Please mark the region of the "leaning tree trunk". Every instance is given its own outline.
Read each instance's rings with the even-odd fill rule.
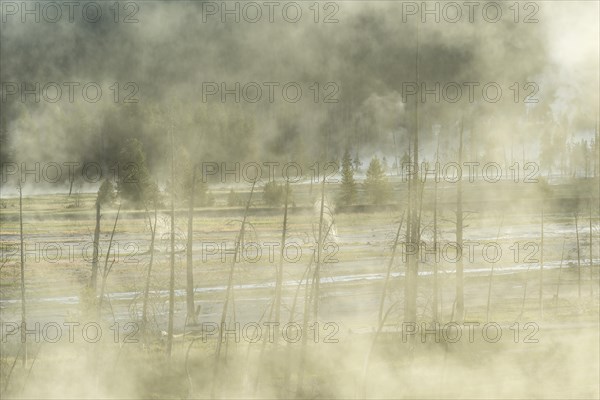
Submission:
[[[186,321],[189,323],[196,324],[196,317],[194,303],[194,294],[193,271],[193,254],[192,249],[193,243],[192,239],[193,233],[193,221],[194,203],[195,191],[196,171],[196,167],[194,164],[193,168],[190,199],[189,201],[188,224],[188,230],[186,260],[186,267],[187,279],[186,284],[187,306],[187,316]]]
[[[589,250],[589,256],[590,278],[590,297],[593,297],[593,260],[592,262],[593,256],[593,242],[592,219],[592,199],[590,195],[589,216],[589,241],[590,245]]]
[[[228,276],[228,280],[223,308],[221,315],[219,330],[219,336],[215,353],[215,363],[213,369],[213,377],[211,391],[211,398],[214,398],[217,393],[217,388],[219,384],[220,365],[221,363],[220,357],[223,338],[223,331],[227,317],[227,313],[230,299],[233,295],[233,279],[236,261],[244,239],[245,227],[256,183],[254,179],[251,189],[249,197],[246,204],[240,230],[237,238],[235,244],[234,252]]]
[[[415,100],[415,117],[413,137],[413,174],[411,178],[412,184],[409,193],[411,200],[410,206],[411,210],[409,218],[410,223],[408,227],[410,231],[410,235],[407,241],[410,245],[405,281],[405,300],[404,321],[416,323],[416,306],[417,288],[418,268],[419,244],[420,228],[418,225],[418,187],[419,183],[418,170],[419,170],[418,159],[419,111],[418,107],[420,91],[418,91]],[[419,85],[419,25],[417,25],[416,60],[415,64],[417,85]]]
[[[457,189],[457,201],[456,224],[456,242],[457,250],[456,281],[456,316],[458,321],[461,322],[464,316],[464,277],[462,253],[463,239],[463,226],[462,183],[462,174],[458,176]],[[464,122],[461,118],[461,125],[459,137],[459,145],[458,162],[462,166],[463,138]]]
[[[147,310],[149,294],[151,273],[153,265],[154,253],[155,236],[156,232],[157,212],[156,202],[155,200],[154,221],[153,225],[151,219],[146,208],[146,213],[148,216],[149,223],[151,231],[150,253],[150,257],[148,269],[146,278],[144,294],[142,310],[142,320],[144,335],[145,339],[147,336]]]
[[[319,228],[317,244],[317,254],[315,266],[314,277],[314,295],[313,299],[314,303],[314,321],[318,321],[318,313],[320,294],[320,269],[322,261],[322,251],[324,238],[322,234],[323,228],[324,201],[325,191],[325,184],[326,174],[323,177],[321,192],[321,199],[319,221]]]
[[[577,250],[578,275],[578,296],[580,299],[581,295],[581,277],[580,246],[578,228],[578,212],[576,212],[575,215],[576,240]]]
[[[489,280],[488,285],[487,307],[486,308],[486,322],[489,322],[490,320],[491,300],[491,296],[493,284],[494,270],[494,263],[492,263]],[[504,218],[504,214],[503,213],[499,226],[496,238],[496,243],[498,243],[499,239],[500,232],[502,227]]]
[[[24,247],[23,224],[22,199],[22,186],[19,184],[19,213],[20,235],[20,269],[21,291],[21,340],[23,345],[22,362],[22,366],[25,367],[27,362],[27,352],[26,329],[26,310],[25,287],[25,266]]]
[[[540,259],[539,290],[539,301],[540,315],[543,319],[543,286],[544,282],[543,278],[544,266],[544,211],[542,203],[541,216],[541,255]]]
[[[438,133],[437,142],[435,171],[434,182],[434,194],[433,217],[434,221],[433,230],[433,238],[434,256],[435,254],[433,269],[433,280],[432,313],[433,322],[438,322],[438,313],[439,305],[438,294],[439,290],[438,269],[438,203],[437,205],[438,197],[438,188],[439,146],[439,131]]]
[[[397,247],[404,219],[404,211],[399,223],[394,242],[392,248],[392,252],[386,273],[382,295],[380,302],[379,308],[378,319],[378,326],[382,324],[383,316],[383,311],[385,304],[386,296],[394,260]]]
[[[171,128],[171,190],[170,209],[171,213],[170,236],[170,245],[171,249],[170,256],[170,274],[169,297],[168,329],[168,333],[166,353],[170,359],[171,355],[173,337],[174,313],[175,291],[175,239],[174,241],[175,233],[175,226],[174,219],[175,215],[174,206],[174,189],[175,183],[174,179],[175,175],[174,168],[174,145],[173,132]]]
[[[105,259],[105,263],[102,272],[102,278],[100,294],[98,302],[98,316],[102,315],[101,314],[102,305],[104,296],[107,279],[110,272],[115,262],[114,258],[110,266],[108,266],[108,261],[110,254],[112,246],[114,235],[117,225],[120,213],[121,205],[119,205],[113,228],[111,234],[107,251]]]
[[[275,298],[274,304],[275,312],[275,323],[279,325],[280,318],[282,290],[284,253],[286,241],[287,225],[288,214],[289,192],[289,181],[287,180],[285,190],[285,200],[282,233],[281,243],[280,258],[278,266],[276,279]]]
[[[93,240],[93,249],[92,266],[92,270],[90,286],[94,292],[94,296],[96,292],[97,283],[98,263],[99,242],[100,230],[100,204],[99,193],[95,204],[96,212],[96,221]]]

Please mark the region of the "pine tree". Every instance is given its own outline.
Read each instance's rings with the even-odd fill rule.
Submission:
[[[377,204],[383,204],[388,200],[391,194],[390,186],[386,178],[383,168],[379,159],[375,156],[371,161],[368,168],[364,185],[365,185],[365,189],[372,203]]]
[[[344,154],[342,160],[342,168],[341,173],[342,177],[341,182],[341,193],[339,198],[339,202],[343,205],[348,205],[353,204],[356,196],[356,183],[354,179],[354,171],[350,154],[349,150],[347,149]]]
[[[151,181],[149,172],[146,163],[146,156],[143,150],[142,143],[136,139],[128,139],[120,151],[119,158],[117,182],[117,189],[121,198],[137,207],[142,207],[145,199],[151,197],[155,189]]]

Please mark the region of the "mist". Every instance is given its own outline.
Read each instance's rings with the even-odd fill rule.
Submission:
[[[600,398],[599,298],[600,256],[599,2],[407,2],[357,1],[307,2],[193,1],[69,2],[0,2],[0,349],[0,396],[11,398]]]

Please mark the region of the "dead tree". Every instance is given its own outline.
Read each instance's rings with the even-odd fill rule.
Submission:
[[[590,196],[589,205],[589,241],[590,245],[589,250],[589,256],[590,278],[590,297],[593,297],[593,260],[592,262],[593,256],[593,241],[592,218],[592,199]]]
[[[394,242],[392,248],[392,252],[386,273],[382,295],[380,302],[378,317],[378,325],[381,325],[383,316],[383,311],[391,273],[391,269],[392,269],[396,251],[404,219],[404,211],[399,223]]]
[[[456,280],[456,315],[458,322],[461,322],[464,316],[464,269],[462,256],[463,236],[463,210],[462,197],[463,193],[462,188],[462,173],[459,172],[457,184],[457,200],[456,223],[456,243],[457,249]],[[459,139],[458,164],[462,165],[463,142],[464,120],[461,118]]]
[[[419,129],[419,90],[415,98],[415,114],[412,149],[413,153],[412,159],[413,167],[413,175],[409,178],[412,182],[409,188],[409,216],[407,228],[409,234],[407,238],[407,242],[410,247],[405,278],[405,296],[404,321],[416,323],[416,307],[418,268],[418,261],[420,238],[420,228],[418,222],[418,189],[419,181],[418,172],[419,168],[418,163]],[[416,58],[415,63],[417,86],[419,83],[419,27],[417,24]]]
[[[491,299],[491,295],[493,283],[494,269],[494,267],[495,263],[492,263],[492,264],[489,281],[488,290],[487,304],[486,311],[486,321],[489,322],[490,320],[489,315],[490,317]],[[504,214],[503,213],[502,217],[498,230],[496,238],[496,243],[498,242],[500,233],[502,226],[504,218]]]
[[[246,204],[240,230],[236,239],[233,257],[229,272],[227,285],[225,299],[221,316],[219,330],[219,336],[215,353],[215,363],[213,371],[213,379],[211,391],[211,398],[214,398],[216,393],[218,383],[220,368],[220,357],[223,338],[223,331],[227,317],[227,313],[230,299],[233,295],[233,279],[236,261],[237,260],[241,245],[244,241],[245,227],[252,198],[256,183],[254,179],[251,189],[249,197]]]
[[[120,204],[116,214],[115,222],[111,234],[107,251],[105,259],[104,267],[101,273],[102,277],[101,288],[100,294],[98,302],[98,316],[100,316],[105,290],[107,279],[110,272],[115,262],[114,257],[109,267],[108,263],[113,241],[114,236],[116,229],[120,212],[121,206]]]
[[[18,187],[19,191],[19,214],[20,236],[20,270],[21,292],[21,339],[23,347],[22,360],[22,366],[25,367],[27,363],[27,352],[26,329],[26,308],[25,285],[25,267],[24,246],[23,223],[22,196],[22,187],[20,183]]]
[[[156,200],[155,198],[154,205],[154,222],[153,224],[148,211],[146,207],[146,214],[148,218],[149,225],[151,232],[151,239],[149,251],[150,253],[150,257],[148,269],[146,278],[144,294],[142,310],[142,322],[144,329],[144,336],[146,336],[147,330],[146,331],[148,318],[147,317],[147,310],[149,294],[151,273],[153,265],[155,237],[156,233],[157,213]]]
[[[313,281],[314,283],[314,320],[317,321],[318,319],[318,313],[320,293],[320,269],[322,261],[322,254],[323,244],[324,238],[322,234],[323,230],[323,217],[324,211],[325,189],[325,185],[326,175],[324,174],[322,183],[321,192],[321,199],[319,219],[319,228],[317,244],[317,254]]]
[[[100,211],[100,194],[98,191],[98,194],[95,205],[96,213],[96,221],[93,240],[93,246],[92,269],[91,280],[90,284],[95,296],[97,284],[98,262],[99,243],[100,229],[100,217],[101,219]]]
[[[171,128],[171,189],[170,210],[171,214],[170,233],[170,245],[171,249],[170,256],[170,274],[169,297],[168,328],[167,348],[166,349],[167,357],[171,357],[172,344],[173,338],[174,310],[175,294],[175,224],[174,220],[175,216],[174,203],[174,199],[175,195],[174,190],[175,175],[174,168],[174,149],[173,128]]]
[[[580,250],[580,246],[578,228],[578,212],[575,212],[575,217],[576,239],[577,256],[578,270],[578,297],[581,298],[581,275]]]
[[[186,324],[189,323],[196,324],[196,316],[194,302],[193,264],[193,220],[196,173],[196,165],[194,165],[192,175],[191,190],[189,202],[188,221],[188,230],[186,258],[186,271],[187,277],[186,284],[187,306],[187,311]]]
[[[287,225],[288,214],[289,192],[289,180],[287,180],[285,188],[285,200],[281,244],[280,257],[278,267],[276,273],[276,278],[275,299],[274,303],[275,313],[275,323],[279,324],[280,319],[281,303],[282,292],[283,276],[283,269],[284,253],[286,241]]]
[[[544,280],[543,276],[544,268],[544,209],[542,203],[541,214],[541,255],[540,259],[539,290],[539,301],[540,315],[543,319],[543,286]]]
[[[432,318],[434,323],[438,321],[438,311],[439,307],[438,294],[439,290],[438,271],[438,260],[437,256],[438,246],[438,207],[437,203],[438,197],[439,152],[439,131],[437,137],[436,160],[434,183],[434,194],[433,217],[434,221],[433,230],[433,243],[435,258],[434,257],[433,276]]]

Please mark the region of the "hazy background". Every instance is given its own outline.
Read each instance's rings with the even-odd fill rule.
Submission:
[[[22,21],[10,14],[1,26],[0,80],[7,82],[80,82],[73,104],[68,102],[65,86],[60,101],[35,103],[30,95],[24,104],[16,94],[1,102],[1,157],[4,162],[94,161],[109,165],[128,136],[142,140],[151,171],[158,174],[166,160],[169,126],[173,126],[176,141],[200,161],[288,160],[312,162],[324,158],[339,158],[346,147],[363,160],[378,152],[391,158],[408,150],[403,137],[414,128],[414,96],[402,104],[402,82],[415,82],[416,16],[409,16],[403,23],[401,2],[338,2],[337,23],[314,23],[308,3],[300,3],[304,14],[298,23],[287,23],[276,8],[274,23],[269,23],[265,6],[259,23],[220,21],[220,15],[207,16],[204,23],[201,2],[150,2],[138,2],[137,23],[114,23],[107,4],[100,3],[104,14],[97,23],[86,22],[79,13],[71,24],[65,12],[58,23]],[[537,161],[540,143],[546,142],[557,155],[569,140],[592,139],[598,113],[598,2],[538,2],[537,23],[522,23],[531,10],[521,5],[518,24],[505,3],[501,20],[492,24],[483,19],[480,5],[471,24],[465,14],[458,23],[435,22],[432,15],[420,25],[419,80],[433,87],[433,82],[481,82],[475,90],[475,103],[469,104],[466,88],[459,103],[442,102],[436,104],[431,95],[419,107],[422,155],[431,160],[433,152],[433,125],[441,125],[442,144],[453,147],[457,123],[464,116],[471,159],[502,161],[508,148],[528,161]],[[206,104],[202,100],[202,82],[226,82],[230,88],[234,82],[282,82],[271,105],[265,89],[259,103],[234,103],[232,95],[222,104],[218,95]],[[326,82],[337,83],[339,103],[314,103],[308,86],[319,81],[323,97]],[[287,82],[300,82],[305,93],[297,104],[283,101],[280,87]],[[97,82],[104,89],[101,101],[91,104],[82,99],[81,88],[85,82]],[[483,102],[480,89],[487,82],[497,82],[504,91],[499,103]],[[537,104],[523,104],[526,81],[538,84]],[[134,82],[138,88],[136,104],[123,104],[126,82]],[[111,84],[120,82],[121,101],[114,104]],[[520,102],[514,103],[510,85],[520,82]],[[394,149],[393,133],[398,141]]]

